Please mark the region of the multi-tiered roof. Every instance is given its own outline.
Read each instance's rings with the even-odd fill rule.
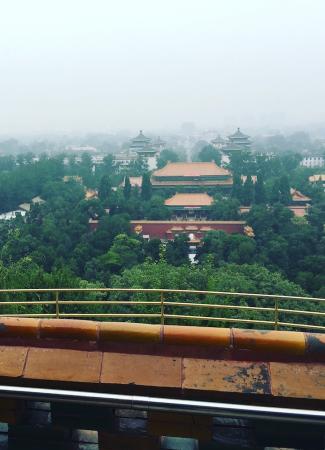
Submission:
[[[236,132],[228,136],[228,141],[227,145],[223,148],[223,151],[227,153],[228,152],[230,153],[234,151],[249,150],[250,150],[251,144],[250,136],[249,136],[245,134],[240,131],[240,127],[239,129],[238,127]]]
[[[134,138],[131,141],[131,143],[130,148],[135,150],[139,148],[141,149],[142,148],[148,146],[151,141],[151,139],[145,136],[144,135],[142,130],[140,130],[139,135]]]
[[[151,182],[154,187],[170,187],[189,186],[198,188],[202,187],[217,186],[232,186],[232,179],[231,174],[228,170],[218,166],[213,162],[177,162],[175,163],[169,163],[161,169],[155,171],[152,176]]]

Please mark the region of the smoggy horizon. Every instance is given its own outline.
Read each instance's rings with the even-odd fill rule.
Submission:
[[[0,20],[1,34],[0,135],[80,133],[95,132],[109,133],[125,130],[133,134],[142,128],[149,133],[178,130],[183,122],[194,122],[199,129],[231,130],[240,127],[249,131],[268,130],[325,129],[325,86],[323,81],[325,65],[324,47],[325,37],[324,19],[325,3],[320,0],[309,2],[305,0],[276,0],[261,2],[257,0],[198,1],[188,0],[151,2],[147,0],[112,2],[102,0],[58,2],[50,4],[37,0],[27,2],[13,0],[3,5]]]

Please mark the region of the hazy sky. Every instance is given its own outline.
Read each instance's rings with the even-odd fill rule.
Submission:
[[[147,130],[168,128],[177,129],[183,121],[193,121],[203,127],[219,128],[225,125],[268,125],[325,123],[325,0],[27,0],[0,0],[0,134],[21,132],[106,131],[128,128],[134,130],[141,128]]]

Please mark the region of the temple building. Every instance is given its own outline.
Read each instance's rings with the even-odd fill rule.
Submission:
[[[133,164],[134,164],[138,157],[137,153],[132,151],[128,150],[118,153],[114,155],[113,164],[113,166],[118,168],[118,171],[120,171],[131,166]]]
[[[300,165],[301,166],[310,168],[319,167],[324,167],[325,162],[325,158],[324,157],[320,155],[312,156],[308,155],[310,156],[306,156],[301,160]]]
[[[250,137],[247,135],[243,134],[240,130],[240,128],[237,128],[237,131],[233,134],[228,136],[229,144],[232,145],[238,146],[245,149],[250,149],[251,145]]]
[[[91,200],[98,199],[98,191],[93,189],[86,189],[85,192],[85,200]]]
[[[309,177],[309,182],[314,185],[316,184],[321,185],[324,189],[325,192],[325,173],[322,174],[316,174]]]
[[[220,134],[215,138],[216,139],[211,140],[211,144],[217,149],[220,150],[226,146],[226,140],[221,137]]]
[[[311,202],[311,198],[305,195],[296,189],[290,188],[291,201],[287,208],[293,212],[296,217],[307,217]],[[240,206],[239,210],[240,214],[246,214],[251,210],[251,206]],[[256,181],[256,176],[254,180],[252,176],[254,184]],[[244,180],[248,177],[242,177]]]
[[[236,132],[230,135],[229,135],[227,139],[223,139],[219,134],[215,139],[211,140],[211,144],[217,149],[221,152],[221,163],[223,166],[230,163],[230,157],[234,152],[239,151],[246,150],[250,150],[251,144],[250,137],[241,132],[239,127]]]
[[[139,176],[135,177],[129,177],[130,184],[132,188],[137,188],[141,189],[142,185],[142,176]],[[122,184],[123,188],[125,184],[125,177]]]
[[[153,170],[157,168],[157,160],[160,152],[164,145],[165,145],[164,141],[160,140],[152,143],[150,138],[146,137],[140,129],[139,135],[132,139],[129,150],[145,160],[147,164],[149,171]]]
[[[305,206],[311,203],[311,198],[305,195],[296,189],[292,188],[290,188],[290,193],[292,200],[292,205],[299,206]]]
[[[222,152],[226,155],[230,156],[233,152],[247,150],[245,151],[249,151],[251,148],[251,141],[249,136],[244,134],[240,130],[238,127],[236,132],[228,136],[228,140],[227,145],[222,148]]]
[[[213,162],[177,162],[175,163],[169,163],[161,169],[154,171],[151,178],[151,181],[153,188],[173,188],[177,189],[182,188],[187,188],[187,192],[194,190],[200,190],[204,192],[207,188],[213,188],[218,187],[224,190],[230,190],[233,183],[231,172],[223,168],[218,166]]]
[[[297,217],[303,217],[307,215],[308,214],[308,210],[310,206],[311,200],[311,198],[305,195],[296,189],[292,188],[290,188],[291,199],[292,199],[291,203],[288,207],[294,214]]]
[[[175,195],[168,199],[164,202],[166,206],[170,209],[175,219],[200,220],[206,220],[209,213],[209,209],[213,202],[213,198],[206,193],[176,193]]]
[[[131,221],[131,228],[133,232],[141,236],[145,239],[150,239],[157,238],[166,241],[174,240],[176,236],[182,235],[184,234],[188,236],[189,243],[194,246],[200,244],[206,233],[213,231],[222,231],[229,233],[246,234],[245,225],[246,227],[246,221],[215,221],[177,220],[161,221],[139,220],[137,221]]]
[[[141,129],[139,133],[140,134],[131,140],[130,149],[130,150],[135,151],[137,152],[142,150],[147,147],[148,147],[149,143],[150,145],[151,139],[145,136],[144,135],[142,131]]]

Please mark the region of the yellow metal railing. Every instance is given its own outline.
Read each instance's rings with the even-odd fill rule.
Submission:
[[[60,289],[0,289],[0,316],[58,318],[99,318],[107,320],[120,319],[131,321],[139,320],[151,323],[175,323],[209,325],[217,323],[221,326],[228,324],[246,325],[250,328],[283,329],[308,329],[325,331],[325,299],[321,298],[247,293],[211,291],[163,289],[90,288],[62,288]],[[86,300],[82,299],[85,295],[95,298]],[[115,299],[123,296],[127,299]],[[17,300],[17,296],[24,299]],[[296,318],[293,322],[292,317]]]

